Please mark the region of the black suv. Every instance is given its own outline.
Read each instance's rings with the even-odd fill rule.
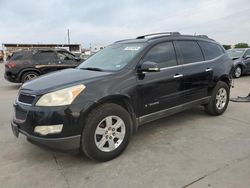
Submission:
[[[40,75],[50,72],[67,68],[73,68],[79,65],[82,61],[78,58],[66,50],[62,49],[34,49],[30,50],[26,50],[14,52],[8,61],[5,65],[5,79],[11,82],[18,83],[23,83],[27,81],[35,78]]]
[[[204,36],[190,36],[177,33],[163,33],[137,37],[136,39],[119,41],[109,46],[88,59],[75,69],[69,69],[50,74],[23,84],[14,105],[15,113],[12,123],[13,133],[17,136],[22,133],[33,143],[54,149],[67,150],[82,150],[89,158],[101,161],[106,161],[114,158],[120,154],[127,146],[131,137],[132,133],[136,131],[139,125],[179,112],[197,105],[203,105],[208,113],[212,115],[220,115],[226,110],[229,99],[231,80],[230,74],[233,62],[220,44]]]
[[[229,55],[232,59],[234,62],[234,68],[233,75],[235,78],[239,78],[241,75],[245,74],[250,73],[250,48],[234,48],[236,49],[231,49],[227,51]]]

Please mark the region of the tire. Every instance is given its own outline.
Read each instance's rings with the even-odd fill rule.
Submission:
[[[32,71],[27,71],[29,72],[25,72],[21,77],[21,82],[24,83],[30,80],[34,79],[40,75],[36,72]]]
[[[107,161],[113,159],[118,156],[124,151],[128,144],[131,136],[132,125],[132,121],[130,116],[128,112],[124,108],[119,105],[108,103],[100,106],[91,111],[87,118],[85,126],[83,130],[82,135],[81,149],[85,154],[85,155],[91,159],[99,161]],[[115,124],[118,127],[114,128]]]
[[[242,70],[241,65],[240,67],[239,65],[235,67],[233,74],[234,78],[240,78],[242,74]]]
[[[214,89],[213,89],[210,101],[209,102],[206,106],[205,104],[205,110],[208,114],[216,116],[219,115],[223,114],[227,108],[229,101],[230,93],[230,89],[227,83],[223,82],[224,81],[219,81]]]

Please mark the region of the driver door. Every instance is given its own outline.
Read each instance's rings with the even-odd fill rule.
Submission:
[[[182,75],[181,70],[179,66],[177,66],[177,61],[175,52],[174,47],[172,42],[163,42],[152,47],[143,58],[141,63],[148,61],[157,63],[160,69],[160,72],[151,72],[141,73],[144,75],[138,76],[137,90],[139,102],[139,111],[141,118],[161,111],[181,104],[181,97],[180,93],[182,92],[181,82],[182,84]]]

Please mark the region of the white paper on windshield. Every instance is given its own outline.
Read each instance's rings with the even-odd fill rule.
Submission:
[[[123,50],[132,51],[137,51],[142,47],[127,47]]]

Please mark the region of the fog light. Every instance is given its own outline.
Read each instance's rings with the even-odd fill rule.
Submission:
[[[59,133],[62,131],[63,125],[61,124],[57,125],[53,125],[43,126],[36,126],[34,130],[34,132],[42,135],[54,134]]]

